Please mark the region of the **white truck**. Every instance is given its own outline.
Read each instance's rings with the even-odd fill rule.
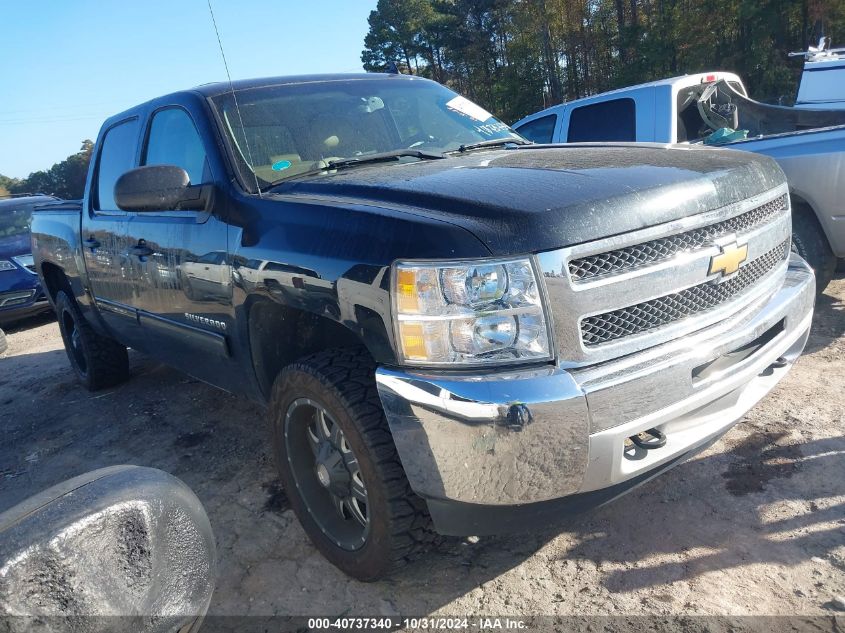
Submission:
[[[730,143],[728,147],[767,155],[775,159],[787,175],[793,209],[793,246],[816,271],[818,292],[822,292],[834,274],[838,258],[845,257],[845,110],[815,110],[766,105],[749,99],[741,79],[735,73],[709,72],[671,78],[612,91],[554,106],[524,118],[512,125],[521,135],[536,143],[631,142],[684,143],[701,143],[718,128],[747,129],[747,138]]]

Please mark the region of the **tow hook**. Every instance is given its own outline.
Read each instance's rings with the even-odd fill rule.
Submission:
[[[642,449],[649,450],[660,448],[665,446],[667,439],[665,434],[661,431],[655,428],[652,428],[641,432],[628,438],[633,444]]]

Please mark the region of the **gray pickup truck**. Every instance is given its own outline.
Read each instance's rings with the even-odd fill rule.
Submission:
[[[128,377],[127,346],[146,353],[212,384],[266,404],[281,481],[305,530],[327,558],[350,575],[369,581],[382,576],[440,535],[479,535],[529,529],[609,501],[712,444],[785,375],[807,342],[815,298],[813,272],[790,248],[790,198],[782,170],[766,156],[701,148],[618,144],[536,147],[482,109],[439,84],[416,77],[369,74],[261,79],[203,86],[164,96],[109,118],[99,134],[82,203],[62,203],[36,212],[32,224],[33,260],[58,317],[71,368],[91,390],[113,385]],[[245,420],[244,433],[261,432]]]

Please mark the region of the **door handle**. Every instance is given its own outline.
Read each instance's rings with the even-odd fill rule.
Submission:
[[[101,246],[101,243],[92,236],[87,239],[83,241],[84,246],[91,249],[92,251],[97,248]]]
[[[129,254],[135,256],[141,257],[145,257],[153,254],[153,249],[149,248],[145,240],[140,238],[136,246],[129,248]]]

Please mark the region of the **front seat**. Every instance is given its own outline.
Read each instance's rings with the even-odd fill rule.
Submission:
[[[160,470],[133,466],[113,466],[78,476],[32,497],[0,515],[0,612],[12,631],[78,631],[93,632],[118,630],[154,633],[197,631],[209,605],[216,577],[215,544],[209,520],[199,500],[183,482]],[[122,616],[119,620],[103,616]]]

